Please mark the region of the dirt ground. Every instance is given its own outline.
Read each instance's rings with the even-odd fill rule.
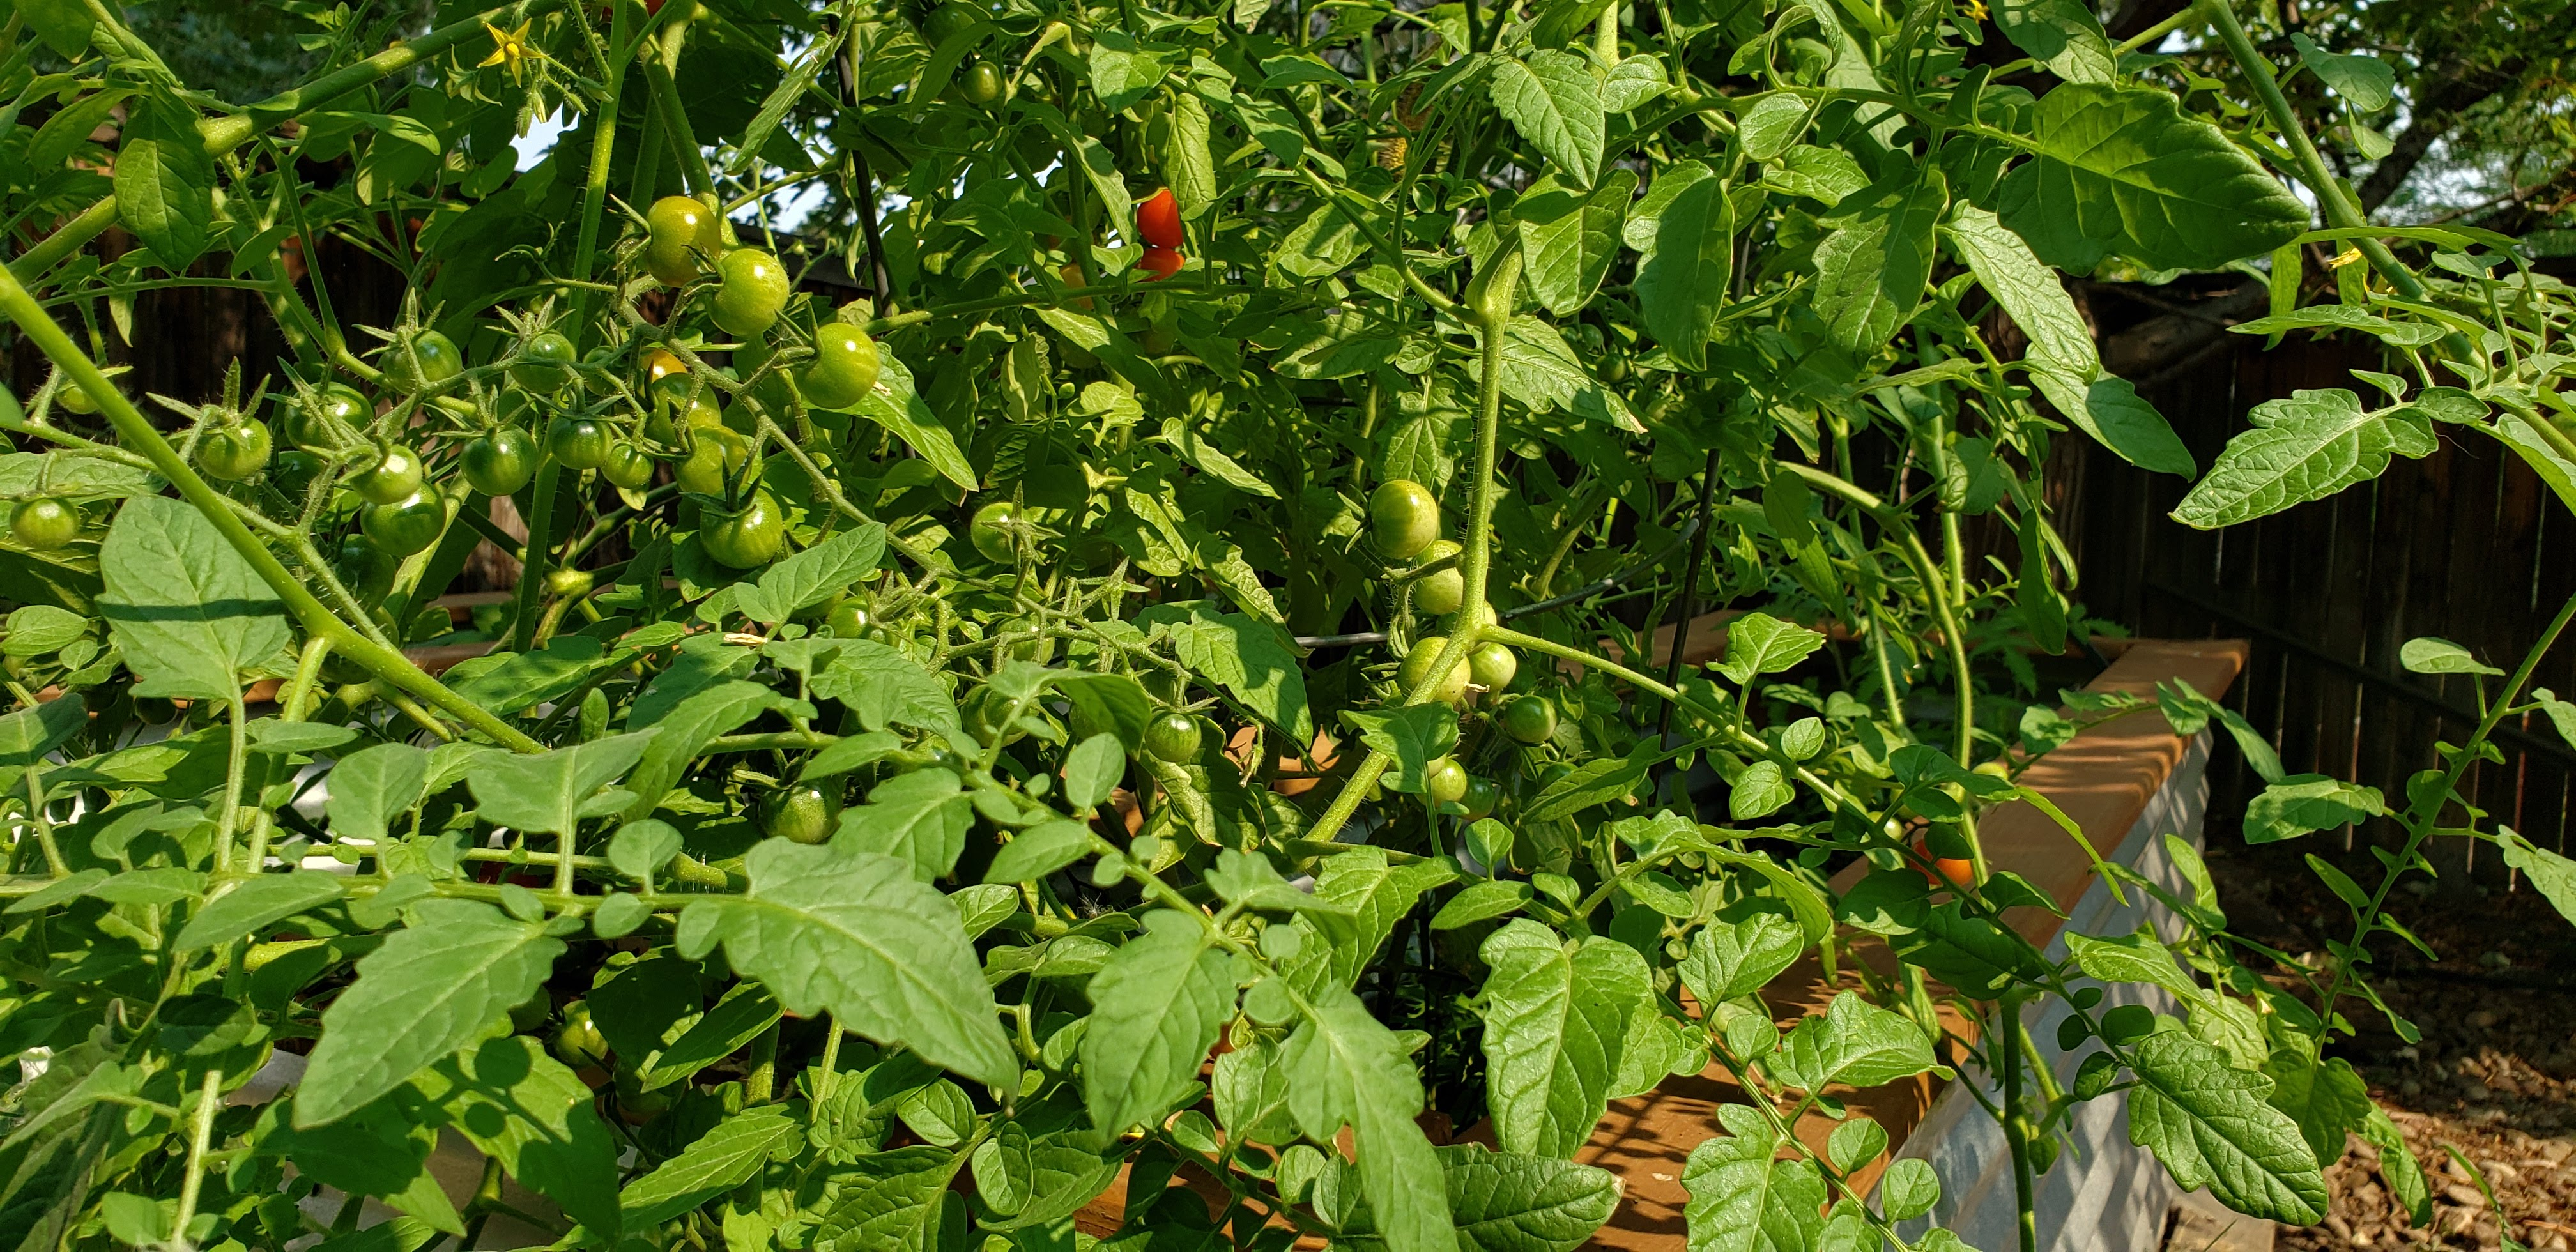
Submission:
[[[2436,961],[2392,938],[2374,944],[2377,985],[2390,1007],[2421,1029],[2421,1043],[2408,1046],[2366,1002],[2347,1000],[2344,1010],[2360,1033],[2335,1048],[2355,1065],[2432,1176],[2434,1218],[2428,1228],[2415,1228],[2388,1196],[2375,1151],[2354,1137],[2344,1158],[2327,1172],[2334,1203],[2325,1222],[2306,1229],[2281,1228],[2275,1246],[2283,1249],[2500,1248],[2507,1236],[2538,1252],[2576,1249],[2576,930],[2531,889],[2486,874],[2454,875],[2424,891],[2399,890],[2392,913],[2434,949]],[[2364,848],[2345,852],[2332,832],[2265,847],[2246,847],[2233,830],[2212,828],[2208,857],[2233,929],[2290,953],[2321,953],[2326,938],[2348,935],[2349,914],[2302,861],[2309,852],[2331,861],[2367,885],[2381,872]],[[2485,1172],[2503,1208],[2499,1214],[2443,1149],[2455,1149]]]

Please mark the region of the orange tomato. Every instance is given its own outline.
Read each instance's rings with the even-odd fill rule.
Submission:
[[[1962,890],[1969,888],[1975,881],[1974,861],[1966,858],[1933,858],[1920,839],[1914,845],[1915,852],[1932,861],[1933,868],[1925,869],[1919,863],[1914,867],[1926,880],[1928,885],[1936,889],[1945,886]]]
[[[1165,187],[1137,206],[1136,215],[1140,240],[1150,248],[1177,250],[1184,245],[1184,236],[1176,200],[1171,191]]]
[[[1158,281],[1178,271],[1187,259],[1178,251],[1166,247],[1148,246],[1136,267],[1150,276],[1148,281]]]

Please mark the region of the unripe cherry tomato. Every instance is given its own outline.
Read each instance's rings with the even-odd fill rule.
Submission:
[[[1147,274],[1149,281],[1159,281],[1180,270],[1187,258],[1176,249],[1148,246],[1137,264],[1137,269]]]
[[[601,474],[613,485],[630,490],[640,489],[651,481],[655,467],[653,461],[636,445],[626,440],[615,440],[610,446],[600,467]]]
[[[576,349],[567,337],[555,331],[544,331],[530,338],[522,347],[518,359],[509,369],[510,379],[521,387],[531,391],[550,393],[560,390],[571,377],[571,368],[577,360]]]
[[[1514,698],[1502,707],[1498,721],[1505,735],[1517,742],[1527,745],[1541,744],[1554,736],[1557,723],[1557,713],[1554,703],[1543,695],[1532,694]]]
[[[1399,667],[1399,684],[1403,692],[1410,693],[1429,678],[1434,663],[1446,646],[1447,640],[1444,636],[1426,635],[1415,641]],[[1452,668],[1432,694],[1431,698],[1454,705],[1465,696],[1469,679],[1468,666],[1461,664]]]
[[[1427,766],[1424,782],[1425,795],[1435,807],[1463,800],[1469,788],[1470,779],[1465,769],[1452,757],[1444,756]]]
[[[669,351],[656,348],[647,353],[642,362],[648,393],[655,398],[664,398],[667,393],[686,394],[688,371],[684,361]]]
[[[548,433],[549,449],[554,458],[566,466],[576,470],[596,469],[606,462],[611,438],[606,428],[592,418],[558,417],[550,423]]]
[[[1517,659],[1515,654],[1503,644],[1487,642],[1470,651],[1468,661],[1471,683],[1490,692],[1499,692],[1508,687],[1517,674]]]
[[[271,455],[272,441],[268,426],[254,419],[244,418],[238,422],[218,425],[204,436],[197,448],[198,464],[211,476],[230,481],[239,481],[251,478],[267,466]]]
[[[1499,803],[1500,789],[1493,781],[1482,777],[1470,777],[1463,797],[1458,801],[1465,810],[1465,816],[1472,821],[1490,816]]]
[[[674,478],[684,492],[710,496],[725,495],[728,477],[738,480],[746,477],[746,468],[750,463],[750,443],[739,434],[721,425],[695,427],[692,448],[674,467]]]
[[[550,594],[565,598],[575,598],[586,594],[595,586],[595,577],[590,571],[567,568],[558,568],[549,572],[546,577],[546,586]]]
[[[729,514],[710,513],[699,533],[700,543],[709,556],[730,568],[749,569],[765,565],[776,558],[784,546],[784,517],[778,501],[765,490],[756,490],[740,508]]]
[[[301,500],[324,467],[323,459],[310,452],[291,448],[277,454],[269,473],[269,483],[290,500]]]
[[[98,411],[98,405],[94,398],[78,383],[66,381],[57,393],[56,402],[65,411],[78,415],[95,415]]]
[[[786,301],[790,288],[786,272],[774,256],[756,249],[744,248],[727,253],[718,265],[723,279],[713,303],[714,320],[726,333],[746,338],[762,334],[773,324]]]
[[[422,491],[397,502],[371,505],[362,510],[359,517],[361,531],[371,543],[389,555],[398,558],[407,557],[424,550],[437,542],[444,530],[447,519],[444,499],[433,491]]]
[[[317,395],[319,414],[313,412],[294,395],[279,397],[283,411],[283,431],[289,442],[301,448],[328,452],[342,446],[341,428],[360,429],[369,424],[375,415],[374,408],[364,395],[343,384],[331,383],[319,388]]]
[[[809,406],[834,410],[850,408],[865,398],[873,390],[881,369],[881,356],[875,343],[856,327],[834,321],[817,329],[815,341],[816,356],[805,368],[797,384]]]
[[[957,0],[950,0],[933,8],[926,17],[922,32],[926,41],[935,47],[969,28],[977,16],[975,9]]]
[[[1016,544],[1011,528],[1018,519],[1018,510],[1009,501],[994,501],[983,506],[974,514],[970,524],[970,541],[977,551],[993,562],[1007,563],[1016,560]]]
[[[564,1007],[562,1024],[549,1042],[549,1049],[556,1057],[575,1069],[604,1066],[610,1054],[609,1044],[595,1023],[585,1000],[574,1000]]]
[[[989,62],[978,58],[965,67],[959,80],[959,91],[968,102],[978,107],[989,108],[1001,99],[1005,88],[1004,78],[1000,70]]]
[[[396,445],[387,449],[379,460],[353,476],[351,486],[368,502],[379,505],[390,504],[406,499],[419,490],[422,482],[423,468],[417,453],[409,447]]]
[[[362,602],[378,602],[386,596],[398,571],[396,562],[382,550],[361,535],[349,535],[342,541],[334,565],[336,574],[346,588]]]
[[[1139,238],[1147,247],[1178,251],[1185,243],[1180,213],[1176,199],[1170,189],[1163,188],[1137,206],[1136,214]]]
[[[532,438],[523,430],[514,426],[502,426],[469,442],[462,453],[462,468],[469,485],[486,496],[507,496],[524,487],[533,477],[538,453]]]
[[[700,274],[700,253],[711,258],[722,251],[722,225],[714,210],[694,198],[675,194],[656,200],[647,212],[648,240],[644,254],[647,271],[665,286],[680,287],[696,280]]]
[[[82,519],[77,507],[62,499],[50,497],[35,497],[20,503],[11,514],[11,532],[18,544],[34,551],[50,551],[66,546],[79,534]]]
[[[1197,760],[1202,746],[1202,733],[1198,719],[1176,711],[1158,718],[1148,726],[1144,738],[1145,749],[1158,760],[1173,764],[1187,764]]]
[[[460,349],[446,336],[436,330],[423,330],[408,340],[396,340],[384,350],[381,368],[388,384],[403,392],[416,392],[445,383],[460,374],[465,366]]]
[[[1464,602],[1465,582],[1462,569],[1454,565],[1446,569],[1415,580],[1413,591],[1413,604],[1418,610],[1435,615],[1445,615],[1457,611]],[[1425,549],[1420,563],[1425,564],[1458,556],[1462,551],[1458,544],[1447,540],[1436,540]]]
[[[834,832],[843,805],[837,787],[828,789],[800,783],[776,789],[764,796],[759,807],[760,826],[767,835],[806,845],[817,845],[828,841]]]
[[[1368,510],[1372,541],[1381,553],[1393,560],[1407,560],[1438,539],[1441,523],[1439,502],[1427,488],[1412,480],[1398,479],[1382,483],[1369,497]]]

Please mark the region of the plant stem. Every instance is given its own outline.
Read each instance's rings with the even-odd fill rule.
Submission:
[[[42,309],[12,270],[0,273],[0,309],[42,352],[93,397],[122,440],[150,460],[156,472],[173,484],[284,602],[309,635],[328,636],[334,649],[395,687],[433,705],[504,746],[527,753],[542,750],[538,744],[480,706],[463,699],[417,667],[400,652],[365,637],[332,614],[233,513],[226,498],[209,485]]]
[[[222,1068],[212,1068],[205,1074],[200,1091],[200,1097],[193,1121],[190,1148],[167,1248],[184,1251],[193,1247],[186,1237],[186,1227],[192,1223],[201,1191],[203,1167],[211,1143],[212,1125],[218,1103],[223,1072]]]
[[[2022,992],[2018,984],[2004,992],[1996,1007],[1998,1029],[1992,1039],[1994,1055],[1999,1055],[2004,1117],[2001,1125],[2011,1155],[2017,1208],[2017,1233],[2020,1252],[2036,1252],[2035,1210],[2033,1204],[2033,1178],[2030,1147],[2019,1125],[2022,1085],[2020,1040]]]

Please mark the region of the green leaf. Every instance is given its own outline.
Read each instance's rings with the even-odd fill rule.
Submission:
[[[2144,927],[2128,936],[2092,936],[2069,931],[2064,933],[2070,953],[2088,976],[2104,982],[2142,983],[2165,988],[2188,1002],[2199,999],[2203,990],[2180,968],[2169,949]]]
[[[1839,207],[1845,199],[1869,186],[1870,178],[1851,155],[1840,149],[1797,144],[1766,165],[1760,185],[1792,195],[1810,198],[1829,208]]]
[[[2384,472],[2393,453],[2421,458],[2436,448],[2429,422],[2402,409],[2365,413],[2355,393],[2345,389],[2299,390],[2289,398],[2259,403],[2248,415],[2254,426],[2231,439],[2207,475],[2184,497],[2171,516],[2202,530],[2232,525],[2333,494]]]
[[[752,620],[772,624],[786,621],[796,613],[846,589],[877,568],[884,554],[885,528],[871,521],[839,534],[763,569],[756,581],[736,586],[735,606]]]
[[[2478,662],[2467,648],[2447,640],[2429,636],[2409,639],[2400,647],[2400,665],[2411,672],[2435,674],[2469,674],[2495,676],[2502,675],[2503,670]]]
[[[1807,627],[1782,621],[1758,610],[1729,621],[1726,659],[1712,667],[1741,687],[1758,675],[1783,672],[1798,665],[1824,645],[1825,635]]]
[[[2359,331],[2398,347],[2424,347],[2440,340],[2445,332],[2437,325],[2416,321],[2394,321],[2354,306],[2327,304],[2291,310],[2231,327],[2236,334],[2273,335],[2296,329],[2338,329]]]
[[[1865,359],[1884,347],[1921,303],[1934,259],[1934,228],[1948,202],[1947,185],[1937,167],[1927,165],[1904,172],[1844,201],[1826,222],[1837,227],[1816,247],[1812,304],[1836,346]]]
[[[2147,269],[2216,269],[2231,261],[2268,252],[2300,234],[2310,223],[2309,209],[2213,124],[2182,113],[2177,97],[2163,90],[2075,82],[2059,86],[2040,99],[2028,129],[2034,155],[2006,176],[1998,188],[1996,201],[2001,222],[2027,240],[2042,261],[2070,272],[2090,273],[2110,254],[2128,257]]]
[[[322,1013],[322,1036],[314,1047],[293,1107],[296,1126],[316,1126],[347,1115],[473,1042],[509,1010],[533,997],[566,947],[540,924],[520,922],[479,901],[432,897],[412,906],[416,921],[357,962],[357,979]]]
[[[1435,702],[1401,707],[1390,712],[1346,711],[1345,719],[1359,728],[1363,745],[1394,758],[1393,768],[1381,777],[1388,788],[1408,795],[1422,792],[1430,764],[1448,755],[1458,742],[1458,720],[1454,708]]]
[[[1804,1017],[1788,1036],[1777,1064],[1783,1081],[1809,1092],[1819,1092],[1833,1082],[1864,1089],[1933,1069],[1939,1063],[1922,1028],[1901,1014],[1870,1004],[1853,991],[1838,993],[1825,1014]]]
[[[2207,1187],[2218,1200],[2240,1213],[2304,1226],[2317,1221],[2328,1199],[2322,1175],[2295,1122],[2266,1102],[2274,1083],[2262,1074],[2231,1068],[2218,1048],[2185,1035],[2159,1032],[2138,1043],[2130,1057],[2138,1082],[2130,1091],[2130,1141],[2153,1151],[2179,1186],[2188,1190]]]
[[[1120,737],[1113,733],[1103,732],[1089,736],[1067,753],[1063,771],[1066,801],[1077,810],[1092,810],[1105,801],[1124,775],[1126,765],[1125,749]]]
[[[16,0],[16,9],[49,47],[65,59],[76,60],[89,56],[94,18],[80,0]],[[38,173],[52,173],[51,168],[40,168]]]
[[[343,895],[341,877],[327,873],[299,869],[282,874],[263,874],[238,881],[231,889],[196,910],[174,940],[179,951],[194,951],[218,946],[252,936],[285,919],[339,901]]]
[[[1315,872],[1314,898],[1339,910],[1334,912],[1306,912],[1295,923],[1309,941],[1297,960],[1304,964],[1305,985],[1318,991],[1326,987],[1350,987],[1424,892],[1451,881],[1455,872],[1439,860],[1417,860],[1391,866],[1383,849],[1361,844],[1325,858]]]
[[[184,269],[207,249],[213,215],[214,168],[196,128],[196,112],[173,94],[154,93],[125,130],[125,137],[117,156],[113,178],[119,221],[145,243],[160,266],[174,272]]]
[[[1641,216],[1653,207],[1633,287],[1649,333],[1690,370],[1706,368],[1706,344],[1714,331],[1732,278],[1734,217],[1724,182],[1702,163],[1686,162],[1666,169],[1657,180],[1658,192],[1669,180],[1686,179],[1666,200],[1658,201],[1652,190],[1637,211]],[[1636,246],[1640,225],[1634,217],[1624,234]]]
[[[386,840],[392,820],[419,802],[430,771],[430,754],[426,750],[406,744],[387,743],[363,749],[338,761],[329,772],[326,812],[335,836],[375,843]]]
[[[1620,244],[1620,238],[1637,180],[1633,171],[1614,168],[1588,197],[1556,184],[1550,173],[1514,204],[1512,215],[1525,257],[1524,280],[1533,298],[1555,315],[1568,316],[1587,304],[1600,284]]]
[[[1794,800],[1794,792],[1787,781],[1780,765],[1772,760],[1755,761],[1744,768],[1730,785],[1728,803],[1731,820],[1750,821],[1778,811]]]
[[[1630,795],[1643,783],[1652,745],[1648,750],[1626,758],[1598,757],[1575,767],[1572,772],[1543,788],[1523,812],[1524,822],[1547,822],[1570,816],[1585,809]]]
[[[2374,1105],[2360,1130],[2361,1136],[2379,1150],[2380,1170],[2391,1195],[2419,1227],[2428,1225],[2432,1219],[2428,1182],[2421,1165],[2398,1128],[2383,1110]]]
[[[951,1183],[966,1158],[961,1154],[937,1147],[915,1146],[860,1157],[850,1168],[836,1173],[830,1208],[813,1229],[812,1246],[816,1252],[940,1252]]]
[[[37,704],[0,718],[0,767],[23,767],[39,761],[88,726],[88,711],[84,698],[77,693],[68,693],[56,699]]]
[[[1867,1116],[1856,1116],[1833,1128],[1828,1143],[1828,1157],[1837,1169],[1847,1174],[1878,1158],[1888,1147],[1888,1137],[1884,1128]]]
[[[1910,1220],[1929,1212],[1939,1202],[1941,1187],[1937,1173],[1927,1161],[1915,1158],[1904,1158],[1892,1162],[1882,1176],[1879,1187],[1884,1215],[1892,1220]]]
[[[2029,338],[2029,355],[2046,359],[2053,371],[2071,374],[2083,386],[2100,376],[2100,359],[2091,332],[2055,272],[2043,265],[2019,236],[2004,228],[1992,213],[1972,205],[1962,205],[1946,226],[1950,239],[1979,282]]]
[[[851,411],[874,422],[897,438],[947,479],[970,492],[980,486],[974,470],[959,448],[954,434],[941,422],[917,393],[913,374],[891,350],[881,348],[879,383]]]
[[[1524,908],[1533,897],[1533,890],[1528,883],[1515,880],[1491,879],[1472,884],[1451,898],[1432,918],[1431,927],[1435,930],[1455,929],[1510,914]]]
[[[2108,84],[2116,79],[2117,59],[2097,15],[2084,0],[1997,0],[1992,12],[1995,23],[2015,46],[2067,82]]]
[[[1787,151],[1805,129],[1810,110],[1807,102],[1794,93],[1783,91],[1762,95],[1738,118],[1738,137],[1747,159],[1768,164]]]
[[[1089,77],[1102,108],[1111,113],[1121,112],[1150,95],[1168,73],[1169,52],[1140,45],[1134,38],[1112,26],[1095,29],[1088,56]]]
[[[721,999],[666,1046],[650,1049],[630,1065],[634,1078],[645,1091],[656,1090],[691,1076],[741,1049],[783,1016],[780,1003],[757,984],[742,982],[729,989]]]
[[[1087,991],[1094,1008],[1080,1045],[1084,1095],[1095,1127],[1119,1131],[1168,1111],[1194,1082],[1234,1004],[1234,982],[1228,958],[1214,947],[1207,927],[1198,919],[1167,908],[1145,914],[1145,930],[1125,943],[1092,978]]]
[[[1479,1144],[1454,1144],[1434,1149],[1444,1176],[1450,1211],[1461,1243],[1474,1252],[1571,1252],[1587,1243],[1615,1211],[1621,1196],[1618,1178],[1608,1170],[1544,1156],[1489,1150]]]
[[[1075,863],[1093,851],[1092,835],[1087,825],[1071,820],[1052,820],[1019,832],[994,856],[983,880],[988,883],[1018,883],[1043,878]]]
[[[2318,1060],[2297,1047],[2272,1051],[2262,1070],[2275,1083],[2267,1102],[2295,1122],[2312,1158],[2325,1164],[2341,1160],[2345,1149],[2347,1132],[2360,1131],[2374,1109],[2365,1080],[2341,1056]]]
[[[1502,1149],[1564,1158],[1583,1145],[1604,1113],[1631,1016],[1652,992],[1647,968],[1634,948],[1597,936],[1570,943],[1536,922],[1520,918],[1504,925],[1485,941],[1478,954],[1491,969],[1481,993],[1489,1108]]]
[[[2291,38],[2303,64],[2347,103],[2360,113],[2374,113],[2388,107],[2395,100],[2396,70],[2384,60],[2369,54],[2341,54],[2329,52],[2318,46],[2306,33],[2293,33]]]
[[[478,803],[477,815],[494,824],[522,831],[573,834],[583,816],[598,816],[585,810],[595,793],[634,766],[659,733],[659,728],[623,734],[534,754],[495,754],[485,759],[466,781]]]
[[[1490,91],[1493,104],[1523,138],[1579,185],[1588,188],[1595,183],[1603,156],[1605,121],[1600,82],[1591,65],[1579,55],[1556,49],[1543,49],[1532,54],[1526,62],[1504,59],[1494,62]]]
[[[1297,278],[1320,279],[1335,275],[1359,259],[1367,251],[1367,241],[1349,211],[1337,199],[1322,202],[1283,238],[1271,257],[1282,272]]]
[[[1289,1076],[1289,1109],[1309,1138],[1331,1144],[1348,1125],[1355,1145],[1360,1186],[1390,1252],[1455,1252],[1457,1236],[1438,1157],[1415,1120],[1424,1105],[1419,1079],[1404,1045],[1351,992],[1336,987],[1314,998],[1313,1006],[1280,1049],[1279,1063]]]
[[[2498,831],[2498,841],[2506,864],[2529,879],[2534,887],[2568,920],[2576,923],[2576,862],[2549,850],[2541,848],[2509,829]]]
[[[753,847],[745,861],[750,886],[740,899],[693,901],[680,919],[683,953],[693,955],[720,941],[735,967],[770,987],[789,1011],[808,1018],[826,1010],[838,1015],[844,1027],[880,1043],[907,1045],[930,1061],[991,1085],[1012,1088],[1018,1068],[978,961],[949,902],[916,878],[913,863],[886,856],[770,839]]]
[[[844,702],[866,730],[875,731],[894,724],[935,731],[960,725],[956,704],[939,680],[898,649],[874,640],[846,640],[829,665],[810,682],[813,697]]]
[[[600,670],[626,664],[634,655],[628,651],[610,651],[597,639],[579,635],[558,635],[537,651],[522,653],[491,653],[459,663],[445,675],[449,685],[458,695],[504,717],[573,693]]]
[[[1773,1161],[1777,1144],[1755,1118],[1739,1116],[1727,1120],[1729,1128],[1737,1133],[1709,1138],[1693,1149],[1685,1163],[1681,1179],[1688,1195],[1684,1213],[1688,1252],[1784,1252],[1815,1247],[1828,1194],[1822,1176],[1805,1160]]]
[[[1733,921],[1714,921],[1693,935],[1686,955],[1679,964],[1679,975],[1695,999],[1703,1006],[1713,1006],[1757,991],[1796,961],[1808,943],[1803,928],[1795,921],[1772,913],[1755,912]]]
[[[755,1177],[769,1161],[789,1159],[802,1144],[804,1129],[786,1105],[755,1106],[725,1119],[682,1150],[624,1188],[617,1198],[627,1227],[641,1231],[696,1208]]]
[[[1169,127],[1161,155],[1162,171],[1185,217],[1196,217],[1217,199],[1216,165],[1210,149],[1211,120],[1205,103],[1194,92],[1176,92],[1168,117]]]
[[[2242,834],[2248,843],[2268,843],[2350,825],[2387,812],[2381,793],[2375,788],[2345,782],[2320,774],[2292,775],[2270,785],[2248,805]]]
[[[98,553],[104,589],[96,604],[110,625],[128,667],[138,675],[137,695],[230,701],[239,695],[246,673],[275,659],[291,640],[282,604],[243,558],[199,511],[182,500],[142,495],[125,502]]]
[[[873,789],[866,803],[842,813],[832,840],[835,847],[890,856],[912,864],[916,877],[926,883],[952,874],[974,820],[974,810],[956,774],[939,767],[896,776]]]
[[[792,700],[766,685],[737,679],[720,682],[688,695],[653,724],[625,787],[635,796],[623,811],[630,821],[642,819],[653,812],[708,744],[772,708],[812,714],[812,707]]]
[[[2055,361],[2045,359],[2026,376],[2061,414],[2096,441],[2139,468],[2188,477],[2198,474],[2197,463],[2165,418],[2126,379],[2104,374],[2089,381],[2051,368]]]
[[[1306,688],[1292,638],[1277,624],[1254,619],[1242,613],[1201,614],[1168,627],[1181,662],[1301,744],[1312,742],[1314,729]]]
[[[568,1067],[547,1054],[538,1040],[525,1036],[503,1036],[439,1062],[411,1080],[413,1088],[477,1149],[500,1163],[509,1176],[550,1199],[591,1230],[612,1238],[621,1225],[617,1199],[619,1141],[595,1111],[591,1091]]]

